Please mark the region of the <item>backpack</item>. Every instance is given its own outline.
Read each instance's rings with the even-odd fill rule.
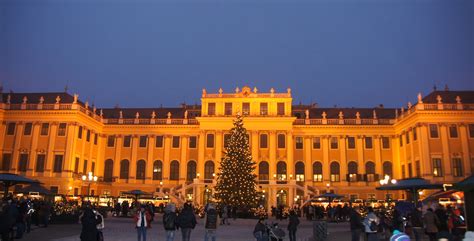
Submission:
[[[375,221],[371,221],[369,226],[370,230],[375,232],[378,231],[378,226],[376,222]]]

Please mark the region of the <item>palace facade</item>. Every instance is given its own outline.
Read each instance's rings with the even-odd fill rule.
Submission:
[[[255,161],[261,202],[268,205],[303,203],[311,196],[326,192],[334,192],[353,199],[385,199],[387,194],[396,199],[404,197],[402,192],[375,191],[386,174],[394,179],[421,177],[436,183],[454,183],[472,174],[474,169],[474,91],[434,91],[426,96],[418,95],[414,103],[398,109],[380,106],[373,108],[322,108],[315,105],[293,105],[291,89],[278,94],[273,88],[268,92],[260,92],[255,88],[243,87],[230,93],[202,91],[201,105],[184,105],[174,108],[97,108],[68,93],[2,93],[0,100],[0,168],[2,172],[16,173],[38,180],[54,192],[71,195],[87,195],[89,183],[80,178],[91,171],[99,180],[90,184],[90,194],[119,196],[123,192],[136,189],[168,196],[176,202],[190,200],[203,205],[212,195],[215,178],[236,112],[243,113],[245,127],[248,131],[252,155]]]

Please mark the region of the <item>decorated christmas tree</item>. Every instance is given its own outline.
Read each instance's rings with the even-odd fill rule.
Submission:
[[[256,206],[257,202],[256,183],[256,176],[254,173],[255,167],[255,163],[252,159],[249,146],[249,138],[246,130],[243,125],[243,120],[241,115],[237,113],[237,118],[233,121],[234,126],[231,130],[231,135],[225,148],[225,154],[217,175],[217,184],[215,188],[216,192],[215,196],[219,203],[239,208],[248,208]]]

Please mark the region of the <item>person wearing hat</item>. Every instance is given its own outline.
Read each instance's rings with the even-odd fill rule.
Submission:
[[[410,237],[405,233],[402,232],[397,229],[396,228],[393,232],[393,234],[390,238],[390,241],[410,241]]]
[[[151,227],[150,223],[151,221],[151,215],[145,210],[145,206],[143,205],[142,205],[139,210],[134,217],[134,221],[136,225],[137,233],[138,237],[138,241],[141,241],[141,237],[143,237],[142,241],[146,241],[146,239],[147,229]]]
[[[213,203],[208,203],[207,208],[206,214],[205,231],[205,241],[211,240],[214,241],[216,240],[216,233],[218,218],[218,214],[215,207]]]

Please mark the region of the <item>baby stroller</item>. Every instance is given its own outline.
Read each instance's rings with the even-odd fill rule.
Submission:
[[[267,229],[268,233],[269,241],[283,241],[283,239],[285,236],[285,231],[278,226],[278,223],[274,223],[271,225],[267,225]]]

